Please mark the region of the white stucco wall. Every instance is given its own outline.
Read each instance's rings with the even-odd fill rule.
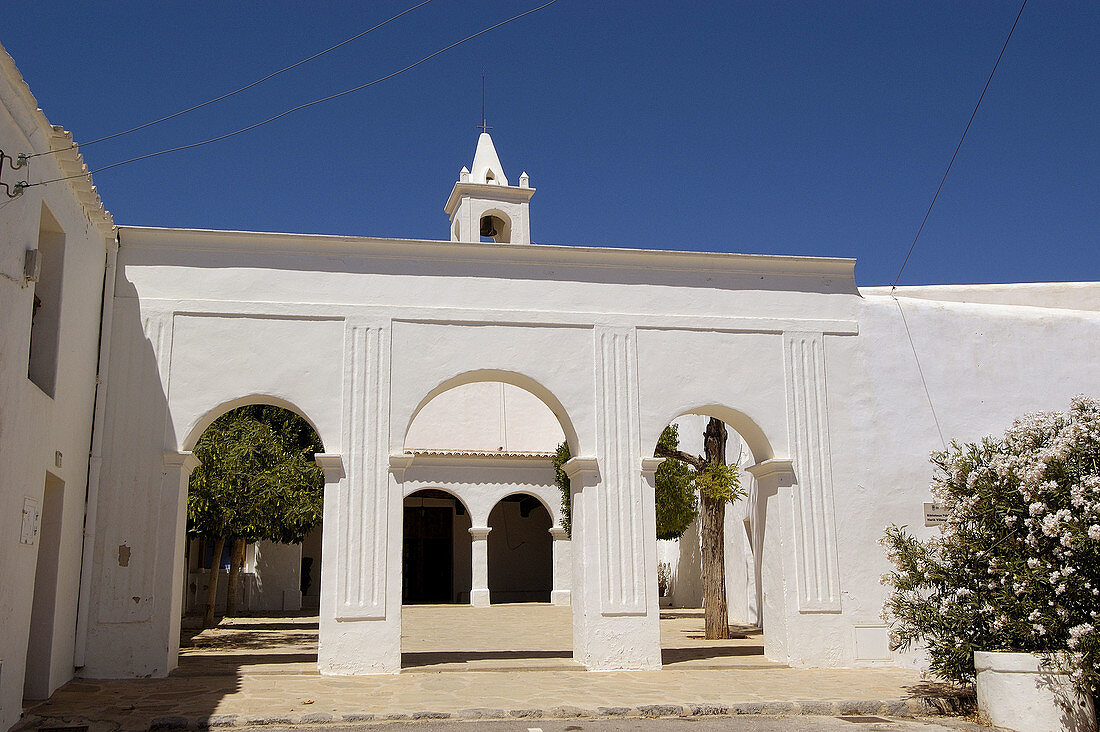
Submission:
[[[187,449],[188,437],[214,413],[241,398],[275,399],[297,408],[316,424],[329,453],[346,453],[340,490],[363,496],[395,532],[402,496],[421,488],[469,491],[472,525],[482,525],[501,491],[524,489],[556,506],[552,474],[513,475],[520,465],[442,464],[409,448],[516,448],[511,436],[520,424],[557,423],[575,455],[596,457],[591,499],[579,511],[622,515],[627,506],[645,504],[646,488],[634,493],[629,465],[639,465],[666,424],[686,413],[718,416],[740,434],[750,456],[745,477],[759,541],[760,589],[767,655],[797,665],[853,665],[906,660],[882,655],[880,534],[890,520],[914,523],[927,496],[927,452],[940,441],[923,421],[928,401],[895,300],[858,296],[847,263],[819,260],[214,232],[124,229],[117,312],[172,341],[169,353],[146,336],[116,343],[123,351],[158,354],[159,374],[149,381],[147,404],[162,403],[169,428],[160,448]],[[908,333],[934,364],[921,364],[946,435],[998,430],[1027,407],[1064,408],[1071,393],[1096,384],[1094,353],[1065,347],[1096,327],[1096,313],[1026,306],[950,304],[907,299]],[[574,648],[579,657],[643,666],[655,605],[656,543],[639,530],[572,547],[576,638],[608,637],[619,632],[638,641],[634,648]],[[328,661],[342,672],[392,669],[388,665],[341,667],[336,659],[363,645],[397,649],[400,589],[392,575],[400,553],[375,543],[374,605],[360,611],[381,622],[328,621],[322,597],[322,634],[338,638]],[[733,620],[757,617],[744,519],[753,517],[737,509],[729,511],[728,579]],[[285,358],[269,367],[271,342],[308,342],[307,358]],[[639,615],[597,611],[610,581]],[[278,301],[283,292],[315,292],[319,302]],[[607,542],[638,541],[626,554],[606,553]],[[955,348],[947,354],[930,339],[949,331]],[[509,409],[527,403],[531,415],[509,422]],[[531,310],[530,302],[566,303],[558,310]],[[324,587],[342,580],[327,562]],[[1046,352],[1058,354],[1049,368],[1035,365]],[[113,430],[141,423],[142,415],[130,415]],[[210,376],[225,362],[235,365],[227,376]],[[363,525],[358,542],[382,529]],[[236,300],[218,299],[231,282]],[[333,533],[324,548],[338,552],[337,536]],[[465,422],[446,415],[475,415]]]
[[[26,678],[28,696],[42,698],[72,677],[85,491],[87,483],[104,273],[113,238],[112,223],[86,180],[30,188],[12,200],[0,190],[0,313],[4,313],[0,336],[0,543],[0,665],[0,730],[18,721]],[[48,395],[28,379],[32,305],[37,285],[23,280],[25,250],[38,248],[41,228],[55,227],[64,252],[60,286],[60,310],[53,395]],[[8,157],[70,147],[71,139],[61,128],[51,128],[6,52],[0,47],[0,148]],[[41,180],[80,172],[81,161],[74,150],[32,158],[29,169],[14,171],[4,162],[4,181]],[[42,533],[26,544],[21,541],[24,506],[29,499],[48,512],[40,518]],[[56,487],[55,500],[43,501],[48,474]],[[33,661],[29,679],[25,671],[29,642]]]

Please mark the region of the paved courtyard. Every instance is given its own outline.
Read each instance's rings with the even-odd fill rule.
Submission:
[[[305,616],[231,619],[210,630],[184,629],[179,667],[169,678],[116,681],[75,680],[61,689],[47,702],[28,707],[27,714],[53,724],[92,720],[94,729],[146,729],[152,721],[179,726],[315,723],[396,718],[458,718],[709,715],[723,712],[912,714],[929,710],[921,695],[943,693],[923,683],[915,672],[898,669],[793,669],[764,659],[760,631],[744,627],[729,641],[705,641],[701,611],[665,610],[661,622],[664,669],[657,672],[587,672],[571,658],[571,609],[546,605],[499,605],[486,608],[463,606],[410,606],[403,608],[403,672],[398,675],[346,677],[322,676],[316,672],[317,617]]]
[[[481,608],[464,605],[416,605],[402,607],[402,667],[404,672],[569,670],[584,670],[572,657],[571,608],[544,604],[510,604]],[[186,619],[181,643],[180,666],[174,675],[201,676],[240,673],[317,674],[317,616],[298,616],[225,619],[216,628],[201,630],[193,618]],[[703,638],[701,610],[664,610],[661,617],[663,663],[670,668],[779,668],[783,665],[764,659],[762,634],[756,628],[731,626],[734,639],[710,642]]]

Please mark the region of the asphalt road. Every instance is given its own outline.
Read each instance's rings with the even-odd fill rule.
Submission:
[[[623,732],[627,731],[712,732],[848,732],[987,732],[991,729],[960,719],[890,719],[874,716],[823,717],[819,716],[759,717],[666,718],[648,719],[631,718],[587,720],[512,720],[426,721],[367,723],[356,725],[326,725],[315,729],[327,732],[476,732]],[[288,732],[264,726],[262,732]],[[291,729],[301,732],[311,728],[302,726]]]

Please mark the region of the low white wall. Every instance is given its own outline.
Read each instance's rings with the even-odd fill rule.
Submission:
[[[256,542],[255,577],[254,593],[248,598],[248,610],[254,613],[299,611],[302,607],[301,585],[301,568],[302,544],[284,544],[267,541]]]

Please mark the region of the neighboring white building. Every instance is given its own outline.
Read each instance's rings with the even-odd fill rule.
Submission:
[[[0,210],[4,251],[3,389],[0,393],[3,527],[0,663],[0,729],[15,722],[23,689],[49,691],[74,673],[88,677],[164,676],[175,666],[188,569],[184,562],[186,489],[197,437],[231,407],[262,402],[291,408],[312,423],[324,444],[325,500],[319,583],[320,671],[332,675],[399,671],[406,517],[411,509],[436,528],[417,530],[424,546],[449,547],[455,562],[446,592],[457,601],[492,601],[494,557],[510,556],[538,569],[539,587],[500,573],[499,599],[531,599],[544,593],[572,605],[574,657],[591,669],[660,668],[653,495],[654,445],[665,425],[687,416],[718,416],[735,431],[750,497],[727,512],[731,615],[762,623],[766,656],[798,667],[918,663],[888,650],[879,577],[888,567],[877,541],[888,523],[922,527],[932,448],[999,431],[1022,412],[1066,408],[1073,395],[1100,389],[1100,284],[1090,283],[857,290],[853,260],[531,245],[528,211],[533,191],[525,174],[511,187],[488,135],[481,135],[471,170],[462,170],[446,204],[450,241],[127,227],[114,228],[88,187],[69,183],[34,188]],[[55,397],[27,380],[32,295],[20,279],[25,248],[48,252],[64,230],[65,267]],[[2,56],[0,143],[5,151],[45,151],[59,144],[7,57]],[[562,438],[571,449],[572,540],[565,543],[548,454]],[[27,498],[59,516],[54,540],[20,544],[20,512]],[[80,163],[69,153],[33,159],[52,177]],[[28,642],[49,652],[26,664]],[[96,345],[103,343],[96,394]]]
[[[0,167],[0,275],[0,729],[7,729],[19,718],[22,698],[43,699],[72,677],[88,477],[99,469],[93,457],[92,432],[105,271],[114,272],[115,235],[112,221],[87,178],[28,189],[11,199],[16,182],[27,180],[28,168],[38,179],[63,177],[86,170],[68,132],[49,124],[9,56],[0,48]],[[20,154],[35,156],[15,170]]]

